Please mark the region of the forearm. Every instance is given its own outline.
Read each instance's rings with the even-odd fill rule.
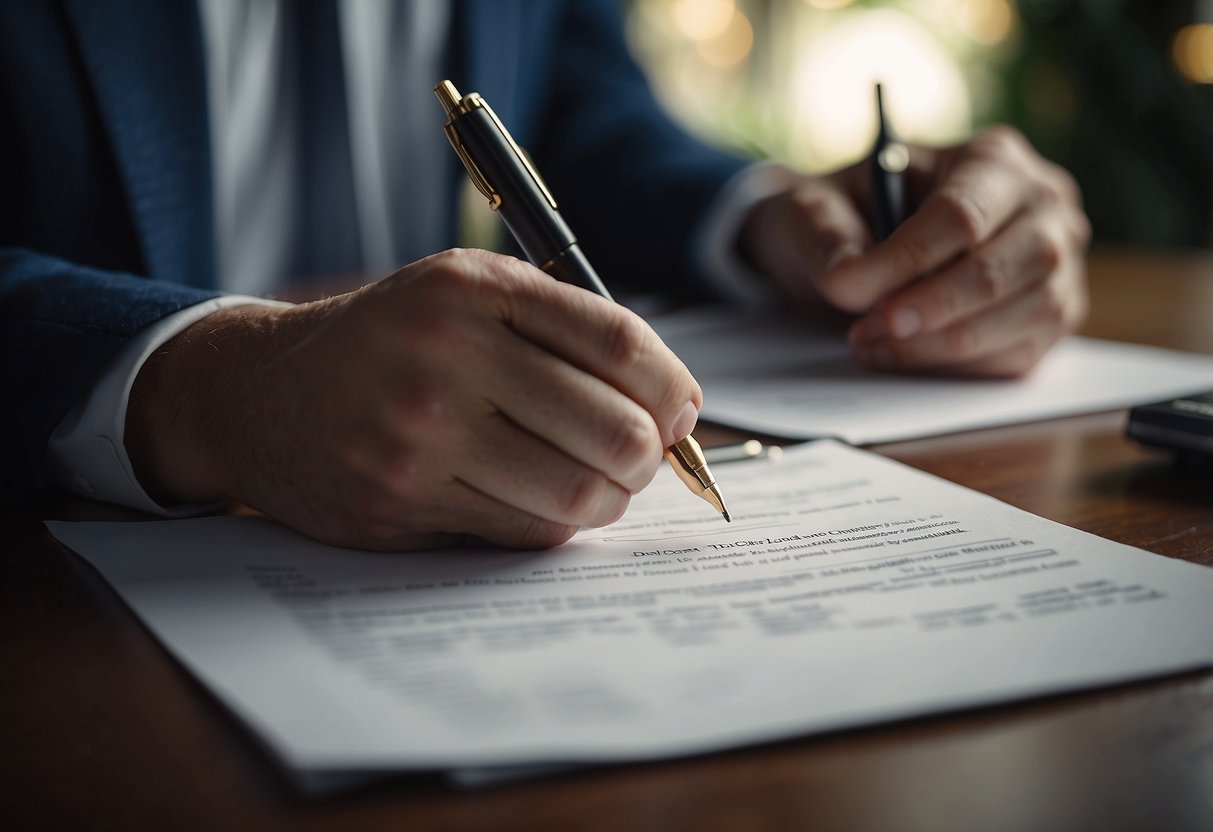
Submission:
[[[126,343],[82,402],[61,422],[50,440],[43,475],[43,482],[60,486],[84,496],[131,507],[164,516],[181,516],[197,513],[203,507],[171,500],[158,500],[150,496],[136,472],[127,450],[126,417],[133,384],[148,362],[163,353],[166,344],[193,325],[223,309],[246,305],[286,306],[280,303],[251,297],[230,295],[217,298],[189,307],[152,324]]]
[[[83,402],[122,347],[146,327],[182,309],[214,297],[217,292],[154,281],[129,274],[94,269],[27,249],[0,249],[0,382],[5,392],[6,405],[0,412],[0,498],[11,500],[30,494],[36,487],[50,437],[71,410]]]

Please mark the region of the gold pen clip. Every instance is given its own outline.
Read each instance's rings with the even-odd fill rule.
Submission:
[[[444,80],[433,89],[448,116],[448,121],[444,126],[444,132],[478,190],[488,199],[490,208],[495,211],[502,205],[502,198],[480,169],[462,142],[454,123],[457,117],[468,113],[475,109],[480,109],[489,117],[503,138],[514,152],[553,210],[557,209],[556,201],[526,154],[517,144],[491,107],[478,93],[472,92],[465,96],[460,94],[455,86],[448,80]]]
[[[461,95],[456,87],[448,80],[444,80],[433,89],[448,117],[448,121],[443,126],[445,135],[461,161],[474,185],[489,201],[490,209],[496,211],[502,203],[501,196],[494,189],[477,165],[462,142],[454,123],[457,117],[470,111],[472,107],[469,102],[471,96],[465,97]],[[473,94],[477,100],[478,95]]]

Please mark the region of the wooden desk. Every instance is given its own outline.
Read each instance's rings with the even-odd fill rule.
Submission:
[[[161,649],[95,576],[52,543],[33,513],[8,513],[0,520],[6,573],[0,587],[0,706],[3,714],[0,828],[233,829],[330,829],[379,828],[470,830],[580,828],[600,830],[753,829],[944,830],[1213,829],[1213,672],[666,763],[605,768],[472,794],[455,793],[437,779],[402,780],[333,799],[297,798],[253,739]],[[1176,473],[1166,459],[1122,439],[1123,413],[1109,413],[881,446],[882,453],[1058,521],[1158,553],[1213,565],[1213,490]],[[1213,352],[1213,257],[1104,253],[1092,260],[1093,308],[1088,334]]]

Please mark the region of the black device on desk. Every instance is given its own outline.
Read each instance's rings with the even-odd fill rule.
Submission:
[[[1213,475],[1213,391],[1177,397],[1164,401],[1131,408],[1126,428],[1127,435],[1144,444],[1175,451],[1179,462],[1206,475]]]

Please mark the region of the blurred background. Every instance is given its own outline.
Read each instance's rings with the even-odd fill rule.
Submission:
[[[773,157],[806,171],[826,171],[864,157],[875,133],[873,84],[885,84],[887,110],[895,130],[906,140],[934,143],[954,142],[993,122],[1007,122],[1021,129],[1044,155],[1066,166],[1079,179],[1097,242],[1157,247],[1210,247],[1213,243],[1213,0],[706,0],[628,0],[628,35],[635,54],[648,71],[659,97],[687,127],[712,141],[746,153]]]

